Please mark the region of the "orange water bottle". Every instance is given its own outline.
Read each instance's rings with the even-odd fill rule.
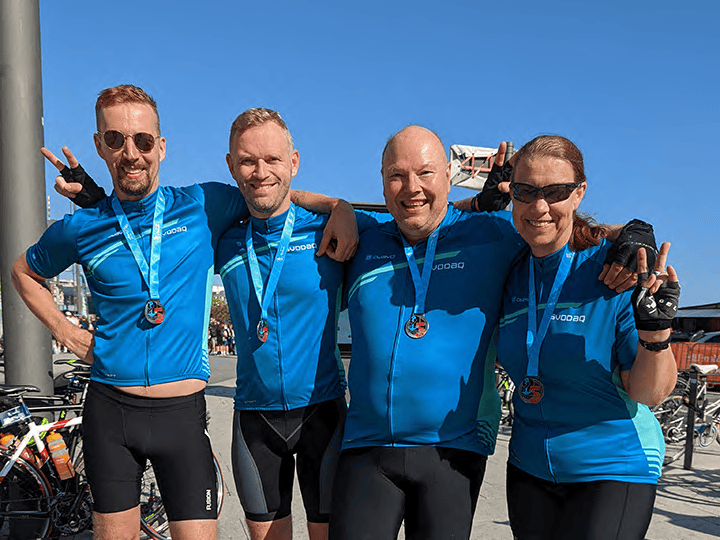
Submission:
[[[61,435],[56,432],[51,432],[46,436],[46,441],[49,449],[56,469],[59,476],[63,481],[74,476],[75,472],[72,465],[67,447]]]
[[[13,451],[15,446],[17,445],[13,444],[17,440],[13,434],[0,434],[0,445]],[[27,461],[32,464],[37,464],[38,462],[34,453],[27,447],[23,449],[20,455]]]
[[[14,435],[9,433],[5,434],[3,433],[4,434],[0,434],[0,445],[6,448],[9,448],[14,438]]]

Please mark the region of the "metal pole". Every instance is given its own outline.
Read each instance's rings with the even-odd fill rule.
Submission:
[[[693,446],[694,438],[695,414],[697,398],[698,378],[698,373],[691,369],[689,384],[689,401],[687,421],[687,426],[685,448],[684,469],[688,470],[692,469]]]
[[[53,388],[50,334],[26,307],[10,282],[11,266],[28,246],[36,241],[46,228],[44,166],[39,150],[43,143],[41,66],[39,10],[38,0],[0,0],[0,278],[2,282],[2,298],[5,341],[5,381],[9,384],[35,384],[44,393],[51,392]]]
[[[506,150],[505,161],[507,161],[515,154],[514,143],[511,141],[507,141],[507,146]]]

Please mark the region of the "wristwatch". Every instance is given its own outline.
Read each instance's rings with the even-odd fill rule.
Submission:
[[[664,341],[658,342],[647,342],[639,338],[638,337],[639,344],[647,350],[655,352],[667,349],[670,343],[670,338]]]

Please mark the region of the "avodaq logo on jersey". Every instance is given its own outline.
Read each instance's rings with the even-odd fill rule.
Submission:
[[[290,246],[288,248],[288,252],[298,251],[313,250],[317,250],[317,244],[315,243],[311,243],[309,244],[305,244]]]
[[[575,322],[584,323],[586,316],[584,315],[559,314],[558,314],[552,314],[551,320],[555,321],[566,322]]]
[[[454,262],[438,263],[433,266],[432,271],[453,270],[460,269],[464,269],[465,263],[461,261],[462,262]]]
[[[181,226],[177,227],[174,227],[169,229],[164,232],[163,231],[163,236],[167,236],[183,232],[187,232],[187,226]]]

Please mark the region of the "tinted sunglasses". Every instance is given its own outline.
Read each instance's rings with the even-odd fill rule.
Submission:
[[[107,146],[113,150],[119,150],[124,146],[127,136],[115,130],[109,130],[105,132],[98,132]],[[154,148],[155,142],[155,137],[148,133],[137,133],[132,136],[135,145],[140,152],[145,153],[149,152]]]
[[[569,198],[573,191],[582,184],[581,182],[571,183],[552,184],[541,188],[533,186],[528,184],[511,182],[510,185],[512,192],[512,197],[519,202],[524,203],[532,203],[536,198],[539,192],[548,204],[551,204],[563,201]]]

